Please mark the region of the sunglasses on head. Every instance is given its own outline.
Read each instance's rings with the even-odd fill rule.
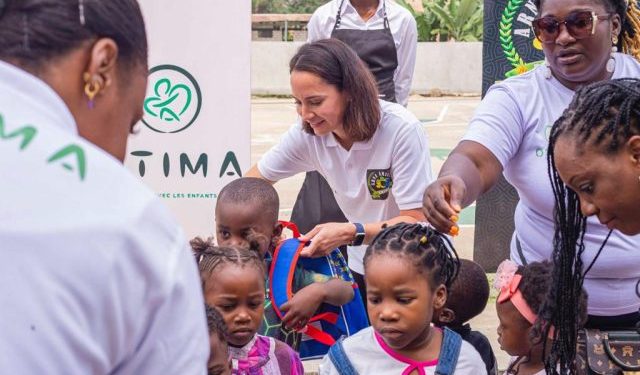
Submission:
[[[534,32],[538,40],[543,43],[554,43],[560,33],[560,25],[564,24],[569,34],[576,39],[582,39],[587,38],[595,34],[596,27],[599,20],[607,20],[611,18],[611,14],[598,15],[593,11],[586,10],[573,12],[567,15],[563,21],[551,16],[542,17],[534,20],[532,24]]]

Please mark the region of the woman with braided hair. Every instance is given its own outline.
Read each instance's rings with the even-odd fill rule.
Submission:
[[[554,269],[552,290],[541,312],[541,318],[557,328],[557,339],[552,348],[548,366],[554,368],[558,363],[563,370],[572,371],[578,325],[573,307],[585,275],[604,272],[607,267],[618,268],[611,257],[606,256],[612,250],[607,247],[593,258],[585,255],[585,244],[595,228],[593,221],[586,219],[593,216],[613,234],[619,232],[628,235],[640,234],[640,135],[640,79],[618,79],[597,83],[581,88],[565,112],[555,123],[551,131],[548,155],[551,182],[555,197],[556,227],[554,238]],[[633,276],[640,278],[633,264],[616,277]],[[637,248],[628,250],[624,259],[640,258]],[[633,293],[637,289],[625,282],[616,286],[629,289],[616,292]],[[633,328],[635,321],[627,319],[624,323]]]
[[[549,171],[545,155],[549,144],[549,132],[553,124],[569,104],[579,87],[592,83],[627,77],[640,77],[640,64],[638,60],[638,9],[635,1],[628,3],[622,0],[540,0],[535,2],[539,12],[533,23],[534,30],[543,47],[546,63],[522,75],[504,80],[490,88],[471,121],[468,132],[446,161],[437,180],[427,188],[424,198],[424,209],[429,221],[440,231],[450,232],[459,211],[493,186],[502,172],[518,192],[520,199],[514,215],[515,231],[511,244],[511,259],[520,265],[552,258],[554,222],[554,192],[547,178]],[[583,282],[588,295],[588,324],[596,326],[628,325],[640,320],[640,302],[633,290],[640,273],[640,257],[635,253],[640,247],[640,237],[614,231],[609,238],[605,250]],[[610,230],[592,217],[588,222],[589,229],[584,237],[583,259],[586,264],[594,258]],[[611,293],[612,288],[617,288],[619,292]]]

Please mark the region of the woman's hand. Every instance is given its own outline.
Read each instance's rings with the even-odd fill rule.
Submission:
[[[428,222],[441,232],[456,235],[458,231],[457,223],[467,189],[464,181],[460,178],[453,175],[439,178],[428,186],[424,194],[423,201],[423,210]]]
[[[310,241],[310,244],[301,251],[301,256],[308,257],[316,257],[325,256],[338,247],[344,245],[351,243],[355,237],[356,231],[354,224],[350,223],[338,223],[332,222],[317,225],[309,232],[298,239],[301,241]]]

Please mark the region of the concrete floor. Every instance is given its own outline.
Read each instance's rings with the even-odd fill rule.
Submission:
[[[433,172],[435,178],[449,152],[463,135],[471,117],[480,100],[480,97],[454,97],[432,98],[414,96],[410,99],[408,107],[423,123],[429,139]],[[294,122],[297,116],[293,99],[264,99],[254,98],[252,102],[252,141],[251,156],[252,164],[256,163],[265,152],[278,142],[279,138]],[[509,356],[498,348],[496,330],[498,321],[495,311],[495,291],[492,295],[485,311],[470,322],[473,328],[484,333],[491,341],[501,369],[505,369],[508,364]],[[473,251],[475,207],[470,205],[461,216],[461,233],[454,240],[454,245],[461,258],[473,259]],[[305,175],[301,174],[279,182],[275,186],[279,194],[281,202],[280,218],[288,219]],[[317,362],[304,364],[308,370],[313,370]]]

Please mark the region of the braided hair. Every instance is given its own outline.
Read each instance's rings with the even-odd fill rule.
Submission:
[[[209,334],[210,335],[216,335],[220,341],[225,342],[227,341],[228,333],[228,329],[223,317],[217,309],[205,303],[205,309]]]
[[[623,52],[632,56],[640,61],[640,39],[636,37],[640,29],[640,8],[638,8],[638,0],[595,0],[604,5],[609,13],[615,13],[619,15],[621,22],[621,34],[616,46]],[[537,9],[540,10],[544,0],[533,0]]]
[[[443,283],[448,289],[458,274],[460,262],[457,253],[449,240],[445,235],[426,225],[421,223],[412,224],[400,223],[384,229],[374,239],[367,249],[364,258],[365,268],[369,259],[375,255],[391,253],[395,255],[409,257],[414,260],[414,264],[419,272],[427,274],[430,278],[430,284],[433,290]]]
[[[547,372],[555,375],[557,366],[561,374],[574,373],[574,365],[577,331],[581,324],[575,313],[575,307],[578,302],[584,278],[583,267],[582,255],[585,249],[584,238],[586,227],[586,217],[581,213],[578,194],[565,185],[555,167],[555,146],[560,137],[571,136],[581,148],[577,151],[582,153],[588,144],[609,155],[619,151],[627,139],[634,135],[640,134],[640,79],[618,79],[594,83],[578,90],[570,105],[553,125],[550,135],[548,154],[548,170],[555,200],[555,223],[552,286],[540,313],[542,320],[548,322],[546,330],[551,326],[555,326],[555,339],[547,361]]]
[[[252,266],[256,268],[264,274],[266,272],[264,260],[256,249],[249,249],[234,247],[218,247],[213,244],[213,238],[210,237],[205,240],[199,237],[197,237],[189,241],[195,256],[200,274],[203,290],[205,290],[206,283],[211,277],[216,268],[224,264],[234,264],[243,267]]]

